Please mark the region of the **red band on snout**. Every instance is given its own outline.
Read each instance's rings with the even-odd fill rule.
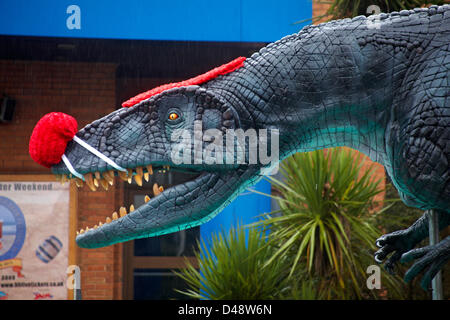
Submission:
[[[39,164],[48,168],[60,162],[69,141],[71,141],[78,130],[78,125],[76,120],[72,116],[59,112],[54,112],[47,114],[40,119],[33,130],[30,140],[29,147],[29,152],[32,159]]]

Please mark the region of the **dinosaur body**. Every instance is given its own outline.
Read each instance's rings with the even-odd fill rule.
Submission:
[[[267,46],[247,59],[237,68],[201,83],[176,86],[144,99],[138,100],[96,121],[79,131],[76,136],[95,148],[140,180],[152,170],[170,166],[172,170],[187,171],[193,174],[189,181],[160,192],[145,205],[126,215],[77,236],[77,243],[82,247],[93,248],[142,237],[154,236],[195,226],[209,220],[245,188],[259,180],[266,166],[259,164],[209,165],[203,160],[193,164],[174,164],[170,155],[175,144],[170,135],[180,128],[194,133],[195,121],[200,121],[203,130],[214,129],[224,134],[230,129],[278,131],[280,160],[294,153],[338,146],[346,146],[359,150],[384,166],[406,204],[424,209],[436,209],[442,216],[442,228],[448,223],[450,211],[450,5],[380,15],[368,18],[362,16],[308,27]],[[387,264],[391,266],[428,234],[423,227],[427,220],[425,216],[408,230],[379,238],[378,245],[382,247],[375,257],[381,261],[390,253],[394,252]],[[91,186],[93,177],[109,179],[114,167],[71,140],[64,153],[76,171],[86,176],[86,182]],[[429,248],[433,256],[424,262],[427,251],[409,255],[421,259],[421,267],[416,267],[408,277],[413,277],[426,266],[434,266],[430,275],[449,258],[449,239],[445,239],[434,248]],[[62,161],[52,166],[53,173],[71,176],[66,163]],[[252,150],[246,150],[247,158]]]

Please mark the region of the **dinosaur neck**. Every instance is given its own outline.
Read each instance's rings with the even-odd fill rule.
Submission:
[[[244,67],[208,85],[210,89],[217,90],[234,106],[239,109],[241,120],[250,127],[263,128],[278,128],[280,132],[280,156],[285,157],[297,151],[309,151],[338,146],[346,146],[359,150],[375,160],[383,163],[385,130],[390,114],[390,107],[393,99],[392,84],[396,79],[391,79],[392,61],[383,57],[383,53],[369,48],[365,53],[359,46],[353,28],[351,33],[338,29],[312,27],[297,34],[286,37],[262,49],[246,61]],[[368,32],[361,27],[360,33]]]

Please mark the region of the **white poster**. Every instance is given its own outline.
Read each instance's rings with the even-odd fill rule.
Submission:
[[[0,181],[0,300],[4,299],[13,300],[67,299],[66,272],[68,264],[69,197],[70,195],[69,184],[62,185],[56,182],[14,182]]]

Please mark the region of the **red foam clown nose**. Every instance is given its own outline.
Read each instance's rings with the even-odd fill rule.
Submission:
[[[43,116],[38,122],[33,130],[30,140],[29,147],[29,152],[32,159],[36,162],[48,168],[60,162],[67,146],[67,143],[72,140],[78,130],[78,125],[76,120],[72,116],[59,112],[53,112]]]

